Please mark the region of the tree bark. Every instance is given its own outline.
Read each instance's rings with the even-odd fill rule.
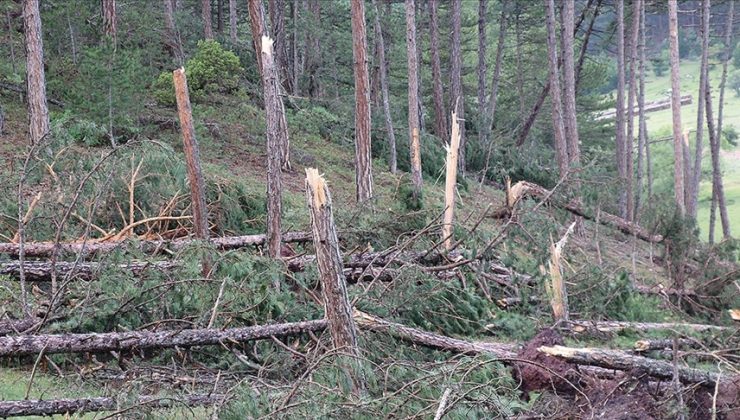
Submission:
[[[73,278],[85,281],[92,281],[97,279],[98,273],[107,267],[105,265],[97,262],[70,262],[58,261],[52,266],[51,262],[41,261],[26,261],[22,264],[27,281],[46,282],[51,281],[52,273],[56,269],[58,277],[69,278]],[[148,270],[152,270],[168,272],[182,266],[180,263],[171,261],[133,261],[128,263],[116,265],[116,269],[122,272],[130,272],[133,276],[137,277]],[[0,263],[0,274],[17,279],[20,277],[21,262],[8,262]],[[2,335],[2,328],[0,328],[0,335]]]
[[[263,68],[262,57],[262,36],[269,36],[266,25],[264,6],[261,0],[248,0],[248,6],[250,18],[250,26],[253,40],[253,44],[257,58],[257,62],[261,77]],[[281,141],[279,145],[282,167],[285,171],[291,169],[290,158],[290,148],[289,133],[283,103],[281,99],[279,102],[280,109],[279,118],[279,129]]]
[[[483,127],[486,125],[486,77],[487,73],[486,52],[486,48],[487,44],[486,39],[486,29],[487,0],[479,0],[478,15],[478,64],[477,73],[478,81],[477,88],[478,98],[479,142],[481,145],[485,144],[487,130]]]
[[[710,145],[712,162],[713,190],[718,205],[724,238],[727,239],[731,237],[730,224],[725,198],[723,182],[722,178],[720,148],[721,141],[715,130],[713,117],[711,88],[708,75],[707,74],[706,81],[705,92],[706,121],[708,125],[708,132],[710,139]]]
[[[721,145],[724,111],[724,99],[728,70],[728,64],[732,55],[733,43],[733,29],[734,7],[735,1],[730,1],[725,24],[724,43],[725,50],[723,58],[722,76],[721,77],[718,109],[717,128],[715,137]],[[714,179],[714,169],[713,172],[713,190],[710,211],[709,234],[709,244],[714,243],[715,230],[716,224],[717,197]],[[713,147],[710,143],[710,149]],[[719,177],[721,181],[721,172]]]
[[[129,241],[107,241],[103,242],[92,242],[86,243],[80,242],[62,243],[58,245],[61,253],[86,257],[98,254],[113,252],[131,242]],[[209,243],[218,250],[231,250],[251,246],[265,245],[267,236],[262,234],[255,235],[233,236],[210,238]],[[136,248],[144,253],[157,253],[166,249],[179,250],[192,244],[192,238],[182,238],[173,240],[143,240],[136,242]],[[52,242],[37,242],[24,244],[24,254],[29,257],[50,257],[57,245]],[[310,234],[305,232],[290,232],[282,235],[282,242],[306,243],[312,240]],[[0,254],[7,254],[13,257],[18,257],[20,249],[20,244],[14,243],[0,243]]]
[[[280,78],[280,85],[284,88],[286,92],[293,93],[292,79],[288,70],[285,25],[285,5],[284,0],[269,0],[268,5],[271,27],[272,38],[275,40],[275,59]]]
[[[230,40],[233,45],[236,45],[238,41],[237,29],[237,0],[229,0],[229,30]]]
[[[182,133],[188,180],[191,192],[191,206],[195,238],[206,242],[209,238],[208,211],[205,198],[205,186],[201,167],[199,147],[195,135],[188,89],[184,68],[173,71],[173,78]],[[203,264],[203,273],[207,276],[210,270],[210,263],[204,257]]]
[[[616,130],[615,151],[616,164],[619,180],[618,207],[619,215],[623,218],[627,218],[627,197],[626,192],[628,176],[627,175],[627,162],[626,157],[627,141],[625,137],[625,105],[624,92],[625,88],[624,37],[624,0],[618,0],[615,2],[616,12],[617,28],[616,32],[617,44],[617,81],[616,114],[615,126]]]
[[[104,333],[23,335],[0,337],[0,357],[36,355],[43,351],[46,355],[66,353],[123,351],[210,345],[219,345],[228,341],[245,342],[282,336],[295,335],[310,331],[314,332],[324,330],[327,326],[327,320],[300,321],[299,322],[225,329],[193,329],[161,331],[154,332],[146,331],[112,332]]]
[[[184,65],[184,54],[179,33],[176,27],[174,15],[173,5],[171,0],[163,0],[164,6],[164,15],[166,36],[166,45],[173,57],[180,66]]]
[[[43,43],[41,23],[39,8],[39,0],[23,0],[23,16],[25,40],[26,60],[27,101],[29,126],[29,140],[32,145],[41,141],[49,133],[49,119],[46,95],[46,89],[43,56]]]
[[[689,169],[690,177],[686,180],[689,193],[687,203],[687,213],[690,218],[696,219],[698,207],[698,197],[702,170],[703,146],[703,137],[705,121],[704,116],[704,102],[705,90],[708,84],[708,57],[710,30],[709,24],[711,11],[711,7],[710,0],[703,0],[701,13],[702,21],[700,33],[702,38],[702,49],[700,67],[700,79],[699,98],[697,106],[697,123],[695,137],[695,147],[693,167]]]
[[[109,37],[115,41],[117,35],[116,14],[116,4],[115,0],[102,0],[102,7],[103,27],[104,35]]]
[[[351,0],[351,18],[354,66],[355,92],[355,161],[356,183],[356,199],[358,203],[369,200],[373,195],[373,185],[371,143],[371,116],[366,32],[364,5],[364,0]]]
[[[438,11],[438,0],[429,0],[428,4],[430,16],[430,50],[432,69],[432,80],[433,98],[435,118],[435,134],[442,139],[448,138],[449,132],[448,133],[447,112],[445,112],[443,90],[441,67],[441,63],[439,51],[439,31],[437,9]]]
[[[416,36],[415,9],[415,0],[405,0],[405,7],[406,33],[408,76],[408,120],[410,149],[410,157],[414,195],[418,198],[421,193],[423,186],[420,148],[419,103],[419,98],[418,94],[419,90]]]
[[[537,349],[548,355],[558,357],[573,363],[595,366],[611,369],[622,370],[632,370],[637,369],[659,379],[673,379],[675,366],[670,362],[651,359],[641,356],[637,356],[618,350],[591,348],[572,348],[561,346],[544,346]],[[720,376],[716,373],[691,368],[679,367],[678,372],[679,379],[682,383],[695,384],[702,384],[708,386],[713,386],[720,382]]]
[[[201,0],[201,11],[204,27],[204,35],[206,40],[213,40],[214,38],[212,24],[211,4],[209,0]]]
[[[374,24],[375,35],[378,47],[377,56],[378,56],[379,78],[385,122],[388,139],[390,155],[389,158],[389,169],[391,173],[395,174],[397,170],[397,157],[395,133],[393,126],[388,84],[388,75],[387,62],[385,54],[385,45],[380,18],[380,12],[377,4],[377,0],[372,0],[375,15]]]
[[[503,65],[503,54],[505,46],[505,40],[507,21],[506,9],[508,4],[508,0],[503,0],[501,9],[496,55],[491,84],[491,92],[487,102],[487,106],[485,110],[485,116],[483,130],[485,131],[483,138],[487,143],[490,135],[493,129],[498,98],[498,92],[500,81],[501,70]]]
[[[464,123],[465,119],[465,109],[464,105],[465,101],[462,77],[461,14],[461,0],[451,0],[452,14],[451,22],[452,26],[451,35],[451,74],[450,105],[449,109],[453,110]],[[464,178],[466,169],[466,143],[465,126],[463,122],[460,128],[460,137],[461,135],[459,154],[459,172]]]
[[[90,397],[86,398],[38,400],[0,401],[0,417],[37,416],[69,415],[93,412],[116,411],[120,409],[119,401],[113,397]],[[203,395],[195,394],[182,397],[165,396],[159,397],[155,395],[138,397],[138,401],[131,405],[151,408],[170,408],[184,405],[188,407],[193,407],[215,405],[220,405],[226,400],[227,396],[216,394]]]
[[[343,267],[333,215],[331,196],[325,181],[316,168],[306,168],[306,194],[311,220],[317,264],[319,273],[327,326],[330,332],[334,348],[348,354],[351,359],[346,367],[356,393],[362,392],[364,386],[360,371],[357,368],[357,359],[360,355],[357,339],[357,329],[352,314],[352,307],[347,294],[345,279],[343,273]]]
[[[671,71],[671,91],[672,107],[674,155],[674,200],[678,214],[683,217],[686,213],[686,209],[684,197],[684,138],[682,130],[680,96],[680,82],[678,32],[677,4],[677,0],[668,0],[669,22],[669,40]]]
[[[568,157],[570,166],[578,166],[580,163],[580,150],[576,110],[575,74],[574,53],[574,28],[575,0],[565,0],[562,14],[563,30],[563,38],[562,42],[563,48],[563,74],[564,96],[564,125],[567,144]]]
[[[640,28],[641,0],[633,0],[633,4],[631,22],[629,50],[629,85],[627,105],[627,133],[625,138],[624,153],[626,182],[624,188],[626,211],[625,219],[632,220],[634,213],[634,167],[633,160],[634,134],[635,134],[634,123],[634,104],[637,93],[637,74],[636,70],[638,46]]]
[[[219,34],[223,34],[223,25],[224,21],[223,16],[223,0],[217,0],[217,6],[216,4],[217,12],[217,22],[216,29]]]
[[[644,167],[645,157],[648,153],[646,149],[649,145],[647,139],[647,131],[645,113],[645,42],[646,38],[645,33],[645,6],[644,1],[640,0],[640,18],[639,41],[639,57],[638,78],[639,82],[638,109],[638,147],[635,200],[632,221],[638,221],[639,210],[640,210],[643,187],[643,175],[645,171]],[[647,169],[650,174],[649,179],[651,182],[651,170]],[[652,187],[649,187],[650,192]]]
[[[279,82],[273,54],[273,40],[266,36],[262,36],[261,43],[262,68],[261,70],[265,108],[267,147],[267,232],[268,254],[273,258],[279,258],[281,250],[281,225],[282,203],[281,160],[280,144],[286,142],[285,133],[280,126],[280,121],[284,118],[282,100],[279,96]]]
[[[209,239],[208,214],[205,198],[205,186],[200,161],[200,154],[197,140],[196,140],[187,83],[184,68],[173,71],[173,77],[183,140],[184,151],[186,159],[188,179],[191,191],[193,222],[195,238],[206,241]]]
[[[552,123],[553,129],[554,145],[559,171],[559,176],[561,180],[567,176],[569,168],[569,163],[562,111],[561,95],[558,65],[556,34],[555,7],[554,0],[546,0],[546,6],[547,47],[548,53],[548,62],[550,89],[550,94],[552,105]]]

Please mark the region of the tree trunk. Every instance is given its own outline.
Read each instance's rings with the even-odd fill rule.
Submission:
[[[195,135],[188,89],[184,68],[173,71],[173,77],[179,116],[182,132],[184,151],[186,160],[188,180],[191,191],[191,207],[195,237],[206,242],[209,238],[208,215],[205,197],[205,188],[200,159],[199,147]],[[203,264],[203,271],[206,276],[210,270],[210,263],[204,259]]]
[[[708,132],[710,139],[710,145],[712,161],[712,165],[713,189],[719,209],[724,239],[731,238],[730,223],[725,198],[721,168],[721,163],[720,148],[721,140],[717,135],[717,131],[715,131],[712,108],[712,102],[711,89],[708,74],[706,80],[705,93],[706,121],[708,125]]]
[[[173,5],[171,0],[163,0],[164,6],[164,15],[166,35],[166,41],[167,47],[178,65],[184,65],[184,54],[180,40],[180,36],[175,23]]]
[[[343,271],[343,267],[333,215],[331,196],[325,181],[316,168],[306,168],[306,195],[310,213],[316,258],[324,303],[325,315],[332,340],[334,348],[350,356],[345,366],[352,381],[354,393],[361,393],[364,388],[362,377],[357,365],[360,354],[357,339],[357,329],[352,314],[352,306],[348,297]]]
[[[284,0],[269,0],[268,5],[272,32],[272,37],[275,41],[275,59],[280,78],[280,84],[287,92],[293,93],[292,80],[289,74],[287,62],[286,34],[285,33],[285,7]]]
[[[732,55],[732,51],[734,7],[735,1],[730,1],[725,24],[724,42],[725,52],[723,58],[723,65],[720,86],[718,111],[717,128],[715,136],[721,145],[724,110],[724,99],[728,70],[728,64]],[[709,234],[709,244],[714,243],[714,237],[716,222],[716,218],[717,198],[715,185],[713,181],[713,190],[710,211]]]
[[[591,348],[572,348],[561,346],[542,346],[538,350],[548,355],[558,357],[573,363],[603,367],[608,369],[627,370],[638,370],[654,377],[667,380],[674,378],[674,363],[652,359],[641,356],[637,356],[618,350]],[[716,373],[691,368],[681,367],[677,369],[679,378],[682,383],[701,383],[708,386],[713,386],[720,381],[720,376]]]
[[[26,67],[28,116],[29,122],[29,140],[32,145],[40,142],[49,133],[49,119],[46,95],[46,89],[43,56],[43,43],[41,23],[39,8],[39,0],[23,0],[23,14],[26,54]]]
[[[116,4],[115,0],[102,0],[102,6],[103,28],[104,35],[109,37],[115,41],[117,33],[116,26]]]
[[[442,239],[446,250],[450,251],[452,249],[453,221],[457,180],[457,162],[460,139],[460,125],[456,113],[452,111],[451,120],[452,126],[450,142],[446,147],[446,163],[445,204],[442,229]]]
[[[379,9],[377,5],[377,0],[372,0],[375,15],[374,22],[375,35],[377,40],[378,50],[378,59],[380,86],[386,128],[388,139],[390,153],[389,160],[389,168],[390,172],[395,174],[397,170],[397,157],[395,133],[393,126],[388,84],[388,70],[386,66],[385,47]]]
[[[248,6],[250,18],[250,26],[253,40],[253,44],[257,58],[257,63],[261,75],[263,66],[262,61],[262,36],[269,36],[266,26],[264,6],[261,0],[248,0]],[[291,166],[290,161],[290,150],[289,133],[283,103],[281,99],[279,102],[280,109],[279,118],[280,144],[279,144],[282,167],[285,170],[289,170]]]
[[[223,0],[217,0],[217,31],[219,34],[223,34],[223,25],[224,21],[223,16]]]
[[[498,97],[498,91],[502,66],[503,66],[503,53],[505,46],[505,39],[507,23],[506,8],[508,4],[508,0],[502,0],[499,28],[498,41],[491,85],[491,92],[487,102],[487,107],[485,111],[485,116],[483,130],[485,131],[483,139],[487,141],[493,129]]]
[[[693,167],[689,169],[690,177],[686,180],[689,193],[687,203],[687,213],[690,218],[696,219],[698,207],[698,197],[702,171],[703,137],[705,123],[704,114],[704,102],[705,90],[708,83],[708,55],[710,31],[709,25],[711,10],[710,0],[703,0],[702,11],[701,10],[702,20],[700,33],[702,38],[702,50],[700,66],[700,79],[699,98],[697,106],[697,123],[695,137],[695,150]]]
[[[238,41],[237,30],[237,0],[229,0],[229,30],[230,40],[233,45],[236,45]]]
[[[616,33],[617,43],[617,80],[616,119],[615,118],[616,136],[616,143],[615,152],[616,164],[619,180],[619,193],[618,205],[620,217],[626,218],[627,214],[627,196],[625,191],[627,186],[627,167],[626,156],[627,142],[625,136],[625,117],[624,112],[625,108],[624,89],[625,91],[624,34],[624,0],[617,0],[615,4],[616,10],[617,29]]]
[[[518,69],[522,68],[522,32],[520,4],[518,2],[516,6],[515,27],[515,33],[516,37],[515,42],[515,64]],[[524,72],[518,71],[516,72],[516,84],[519,107],[519,115],[521,116],[525,115],[525,105],[524,84]]]
[[[114,252],[126,244],[130,244],[130,241],[107,241],[103,242],[91,242],[87,243],[79,242],[64,243],[58,244],[60,253],[72,255],[80,255],[84,257]],[[221,250],[231,250],[251,246],[258,246],[266,244],[266,235],[262,234],[254,235],[231,236],[212,238],[208,242],[215,248]],[[181,238],[173,240],[141,240],[136,242],[136,248],[143,253],[158,253],[168,249],[175,251],[180,250],[192,244],[192,238]],[[53,254],[57,245],[53,242],[34,242],[24,244],[24,255],[31,257],[48,257]],[[305,243],[312,240],[310,234],[303,232],[290,232],[282,235],[283,242]],[[12,257],[18,257],[20,250],[20,243],[0,243],[0,254],[6,254]]]
[[[356,197],[357,202],[363,202],[369,200],[373,195],[373,184],[371,146],[371,118],[367,48],[364,4],[364,0],[351,0],[351,19],[354,67],[355,91],[355,145]]]
[[[281,163],[280,144],[288,140],[282,137],[286,134],[281,128],[280,123],[284,111],[279,94],[279,82],[273,54],[273,40],[264,35],[261,40],[261,52],[263,68],[261,70],[265,108],[267,147],[267,232],[268,254],[273,258],[280,258],[281,242],[282,187],[281,174]]]
[[[566,0],[564,4],[562,17],[563,27],[563,74],[564,96],[564,124],[569,162],[570,166],[578,166],[580,163],[580,151],[578,129],[576,114],[575,71],[574,56],[574,26],[575,0]]]
[[[465,113],[464,106],[465,100],[463,88],[462,73],[461,29],[461,0],[452,0],[452,15],[451,22],[452,26],[451,37],[451,74],[450,105],[449,109],[453,110],[464,123],[465,120]],[[466,169],[466,144],[465,125],[462,123],[460,129],[459,171],[464,178]]]
[[[668,0],[669,20],[669,39],[671,74],[671,88],[673,131],[674,155],[674,198],[678,214],[683,217],[686,213],[684,194],[684,139],[682,131],[680,96],[680,81],[679,58],[677,4],[677,0]]]
[[[43,416],[64,415],[68,417],[71,413],[75,415],[92,412],[117,411],[121,412],[126,410],[118,410],[129,405],[145,407],[149,409],[159,409],[185,406],[189,407],[212,406],[220,406],[228,397],[224,395],[214,394],[203,395],[198,394],[181,397],[164,396],[160,397],[156,395],[140,396],[135,403],[121,403],[116,397],[93,397],[70,399],[29,400],[7,401],[0,402],[0,417],[37,416]]]
[[[553,129],[554,145],[559,171],[559,176],[561,180],[566,177],[568,173],[569,166],[567,149],[562,112],[561,93],[558,66],[556,34],[555,9],[554,0],[546,0],[546,6],[547,45],[548,53],[548,65],[549,73],[550,95],[552,103],[552,123]]]
[[[301,65],[300,67],[298,40],[298,1],[290,1],[290,5],[292,25],[291,32],[291,76],[293,79],[292,86],[293,84],[293,95],[300,95],[299,78]]]
[[[418,198],[422,190],[423,184],[420,149],[420,131],[418,109],[419,111],[419,98],[418,93],[419,89],[416,35],[415,10],[415,0],[405,0],[405,7],[406,33],[408,76],[408,118],[410,149],[410,156],[414,194]]]
[[[630,32],[629,55],[629,85],[627,105],[627,133],[625,138],[624,153],[626,182],[624,186],[624,190],[626,209],[626,219],[632,220],[634,213],[634,204],[633,179],[634,173],[633,158],[634,136],[635,132],[634,125],[634,104],[637,93],[637,75],[636,70],[638,46],[640,24],[641,0],[633,0],[632,19]]]
[[[317,0],[308,0],[308,6],[311,16],[311,24],[316,30],[309,30],[306,38],[305,65],[308,76],[308,93],[311,98],[321,97],[321,93],[322,89],[320,83],[318,72],[321,66],[321,44],[319,35],[319,31],[321,22],[321,1]]]
[[[639,221],[638,217],[640,208],[643,186],[643,175],[645,170],[644,166],[645,156],[648,152],[646,150],[649,146],[647,139],[647,131],[645,113],[645,42],[646,38],[645,33],[645,7],[644,0],[640,0],[640,11],[639,50],[639,59],[638,78],[639,82],[638,109],[638,149],[635,200],[632,220]],[[651,169],[647,170],[651,173]]]
[[[477,71],[478,83],[477,87],[478,99],[478,115],[479,125],[478,129],[479,137],[479,142],[481,145],[485,144],[487,130],[484,128],[486,124],[486,77],[487,73],[486,52],[486,26],[487,0],[479,0],[478,15],[478,66]]]
[[[41,353],[50,354],[89,352],[93,353],[115,351],[127,351],[179,347],[187,347],[209,345],[221,345],[228,341],[243,342],[299,334],[310,331],[314,332],[324,330],[327,326],[325,319],[299,322],[225,329],[189,329],[151,332],[147,331],[114,332],[102,333],[20,335],[0,337],[0,357],[34,355]]]
[[[443,90],[441,67],[441,63],[439,51],[439,31],[437,10],[438,8],[438,0],[429,0],[428,4],[430,16],[430,50],[432,69],[432,80],[433,98],[435,118],[435,133],[439,138],[444,139],[448,138],[449,133],[448,131],[447,112],[445,112]]]
[[[204,35],[206,40],[213,40],[214,38],[212,24],[212,20],[211,5],[210,0],[201,0],[201,11],[204,27]]]

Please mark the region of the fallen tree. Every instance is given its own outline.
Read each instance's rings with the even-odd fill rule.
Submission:
[[[171,240],[112,241],[104,241],[96,242],[92,240],[85,242],[58,243],[50,242],[28,242],[24,244],[24,256],[29,257],[50,257],[58,247],[59,253],[90,255],[111,252],[125,244],[134,244],[141,251],[147,253],[156,253],[166,249],[174,251],[180,250],[196,241],[190,237]],[[219,237],[208,239],[212,246],[220,250],[230,250],[245,247],[263,245],[265,241],[265,234]],[[282,235],[282,242],[302,243],[311,241],[311,234],[303,232],[289,232]],[[15,257],[19,257],[20,243],[0,243],[0,254],[7,254]]]
[[[568,322],[568,326],[572,331],[577,332],[597,331],[600,332],[617,332],[629,329],[638,331],[659,330],[687,330],[695,332],[714,331],[725,331],[730,329],[727,327],[704,324],[678,323],[649,323],[635,322],[613,321],[590,321],[579,320]]]
[[[0,356],[12,356],[35,355],[43,352],[48,354],[84,352],[99,352],[177,347],[187,347],[205,345],[215,345],[224,342],[243,342],[324,330],[327,324],[325,320],[307,321],[236,328],[222,330],[214,329],[196,329],[160,331],[156,332],[145,331],[71,334],[52,334],[24,335],[0,337]]]
[[[207,395],[203,394],[196,394],[182,397],[172,396],[140,396],[137,401],[133,403],[133,407],[126,408],[126,404],[122,405],[115,397],[94,397],[70,399],[36,400],[0,401],[0,418],[27,416],[40,416],[67,415],[79,413],[110,411],[128,411],[132,408],[138,406],[152,408],[172,408],[180,405],[190,407],[207,406],[221,404],[227,399],[224,395],[216,394]]]
[[[671,98],[657,100],[645,103],[643,109],[643,113],[648,113],[655,112],[671,108]],[[598,121],[607,120],[616,118],[616,109],[612,108],[604,111],[595,116],[595,120]],[[683,95],[680,99],[680,105],[683,106],[692,104],[693,99],[692,95]],[[634,105],[634,113],[638,112],[639,105]],[[625,107],[626,112],[629,106]]]
[[[24,261],[23,267],[26,280],[31,281],[50,281],[53,273],[56,269],[57,276],[73,278],[88,281],[94,280],[98,277],[98,273],[110,266],[97,262],[63,262],[59,261],[54,264],[48,261]],[[135,276],[139,276],[145,271],[149,269],[161,271],[170,271],[183,265],[179,263],[170,261],[157,261],[153,262],[139,261],[133,261],[128,263],[114,264],[115,269],[122,271],[129,271]],[[12,261],[10,262],[0,263],[0,275],[5,275],[15,279],[20,279],[21,265],[19,261]]]
[[[604,368],[620,370],[638,370],[658,379],[671,380],[674,376],[674,371],[678,373],[679,380],[683,383],[693,383],[714,386],[720,381],[720,377],[717,373],[679,366],[675,367],[673,363],[630,354],[623,351],[597,348],[573,348],[561,346],[542,346],[538,350],[548,355],[560,358],[575,364],[596,366]]]
[[[588,212],[577,202],[560,203],[556,201],[552,200],[553,204],[571,213],[588,220],[597,221],[601,224],[614,228],[628,235],[633,235],[642,240],[652,243],[657,243],[662,241],[663,237],[660,235],[653,234],[646,229],[634,223],[617,216],[601,211],[597,218]],[[525,181],[520,181],[507,189],[506,204],[500,208],[495,210],[491,213],[491,217],[496,218],[501,218],[508,217],[512,212],[516,204],[522,199],[526,197],[532,197],[544,200],[549,200],[553,195],[551,191],[539,185]]]

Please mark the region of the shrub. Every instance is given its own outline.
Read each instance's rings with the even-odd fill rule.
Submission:
[[[243,70],[240,65],[239,59],[233,52],[223,49],[219,43],[212,40],[198,42],[198,47],[195,55],[186,62],[185,69],[191,101],[201,101],[208,93],[230,93],[239,88],[239,77]],[[170,106],[175,104],[175,97],[173,83],[173,75],[169,72],[162,72],[152,86],[153,94],[158,103]]]

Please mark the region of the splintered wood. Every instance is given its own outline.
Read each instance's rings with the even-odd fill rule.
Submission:
[[[564,235],[557,243],[551,243],[550,247],[551,257],[548,264],[551,283],[546,283],[546,287],[549,297],[554,316],[556,320],[568,320],[568,302],[566,286],[563,279],[561,263],[562,253],[568,237],[577,223],[573,222]]]
[[[445,248],[449,250],[452,246],[452,240],[453,222],[455,199],[455,192],[457,172],[458,156],[458,152],[460,141],[460,127],[457,115],[453,110],[451,118],[452,126],[450,144],[445,146],[446,152],[446,172],[445,195],[445,206],[444,219],[442,229],[442,238],[444,242]]]

